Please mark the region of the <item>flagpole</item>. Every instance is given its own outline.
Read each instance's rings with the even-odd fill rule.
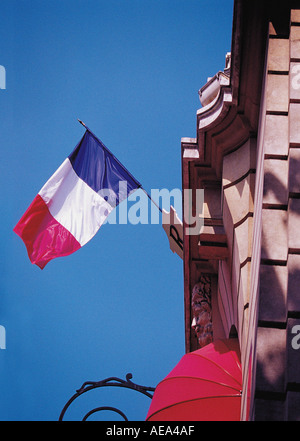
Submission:
[[[142,187],[140,187],[148,197],[153,204],[158,208],[161,213],[162,213],[162,210],[159,206],[151,197],[146,190]]]
[[[141,186],[138,188],[141,188],[148,197],[153,204],[158,208],[161,213],[162,213],[162,209],[159,206],[151,197],[145,189]],[[87,130],[95,136],[85,124],[84,122],[77,118],[78,122],[84,126]],[[126,171],[131,175],[127,170]],[[102,141],[101,144],[103,144]],[[124,165],[123,168],[125,168]]]
[[[88,127],[84,124],[86,123],[84,123],[79,119],[77,117],[78,122],[84,126],[86,128]]]

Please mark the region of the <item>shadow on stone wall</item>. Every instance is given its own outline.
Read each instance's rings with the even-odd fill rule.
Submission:
[[[272,186],[264,184],[264,200],[274,200],[275,204],[263,205],[263,211],[266,216],[267,222],[263,222],[260,275],[259,307],[257,337],[256,395],[255,408],[256,420],[300,420],[300,377],[299,373],[300,359],[300,351],[292,347],[292,338],[297,339],[297,335],[293,331],[295,325],[300,324],[300,256],[295,249],[290,247],[292,238],[287,235],[296,234],[295,228],[291,228],[291,220],[300,227],[300,210],[293,203],[279,204],[284,194],[288,202],[288,185],[285,185],[282,176],[277,176],[269,170],[265,177],[265,183],[272,182]],[[297,170],[297,176],[292,177],[300,180],[300,170]]]

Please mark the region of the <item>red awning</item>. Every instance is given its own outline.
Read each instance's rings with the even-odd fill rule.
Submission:
[[[226,340],[218,340],[198,350],[186,354],[169,374],[157,385],[146,419],[150,421],[240,421],[241,392],[242,388],[242,375],[240,357],[239,344],[237,339],[228,339]]]

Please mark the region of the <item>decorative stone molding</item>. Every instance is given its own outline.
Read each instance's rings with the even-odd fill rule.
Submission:
[[[192,309],[193,319],[192,326],[197,336],[198,341],[200,348],[212,342],[213,340],[212,314],[211,293],[211,277],[207,274],[202,274],[198,283],[196,283],[192,291]]]
[[[299,420],[300,398],[299,352],[292,346],[300,323],[299,283],[300,279],[300,143],[300,13],[299,1],[287,0],[279,5],[273,2],[235,0],[232,41],[230,81],[219,73],[201,88],[200,96],[203,107],[197,111],[197,138],[182,138],[182,175],[183,189],[204,189],[203,228],[198,236],[184,236],[183,240],[186,338],[186,351],[192,351],[217,338],[217,327],[220,321],[227,339],[234,326],[240,343],[243,371],[242,420]]]

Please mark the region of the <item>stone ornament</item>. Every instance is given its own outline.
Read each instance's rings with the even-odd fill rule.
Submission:
[[[213,340],[212,316],[211,297],[211,276],[202,274],[198,283],[196,283],[193,289],[192,294],[192,312],[193,316],[192,327],[197,335],[199,346],[202,347],[212,342]]]

